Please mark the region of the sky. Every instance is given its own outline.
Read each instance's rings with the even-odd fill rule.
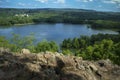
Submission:
[[[0,8],[72,8],[83,9],[87,9],[101,11],[112,11],[117,12],[119,11],[120,13],[120,0],[0,0]]]

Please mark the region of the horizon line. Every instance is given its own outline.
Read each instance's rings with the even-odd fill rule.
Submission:
[[[56,8],[46,8],[48,7],[42,8],[33,8],[35,7],[28,8],[16,7],[17,8],[13,7],[0,7],[0,8],[5,9],[67,9],[80,10],[84,10],[91,11],[104,12],[120,12],[120,11],[112,11],[106,10],[108,11],[103,10],[105,11],[101,10],[89,9],[77,8],[58,8],[60,7]]]

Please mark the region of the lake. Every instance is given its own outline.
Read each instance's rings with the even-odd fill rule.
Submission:
[[[14,26],[7,28],[0,28],[0,36],[4,36],[8,38],[10,38],[12,35],[12,33],[19,34],[22,36],[26,36],[30,34],[30,33],[34,33],[35,37],[37,42],[45,39],[46,40],[50,41],[54,41],[59,44],[60,43],[65,39],[68,38],[80,37],[82,35],[91,36],[93,34],[103,33],[104,34],[117,34],[119,33],[111,30],[97,30],[90,28],[87,27],[87,25],[83,25],[69,24],[60,23],[54,24],[47,24],[43,23],[43,24],[26,25],[20,26]]]

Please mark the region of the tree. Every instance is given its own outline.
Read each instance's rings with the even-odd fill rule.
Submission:
[[[67,50],[63,50],[62,53],[65,55],[73,55],[73,54],[68,48]]]
[[[34,39],[34,34],[31,33],[29,36],[21,37],[20,35],[16,34],[13,33],[13,37],[11,39],[10,43],[14,44],[15,46],[14,45],[14,50],[15,52],[19,51],[24,48],[30,49],[32,53],[33,51],[34,53],[34,43],[35,37]]]
[[[73,42],[73,47],[76,49],[80,48],[79,39],[78,38],[74,38],[72,44]]]
[[[49,42],[45,40],[43,41],[38,43],[36,47],[35,45],[35,48],[36,52],[43,52],[48,51],[57,52],[58,51],[58,47],[56,43],[52,41],[50,42]]]

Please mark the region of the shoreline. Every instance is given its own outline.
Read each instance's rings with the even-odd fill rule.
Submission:
[[[26,23],[20,24],[16,24],[8,26],[4,25],[2,25],[4,26],[0,25],[0,28],[6,28],[13,27],[17,27],[18,26],[19,27],[27,25],[32,25],[41,24],[45,23],[43,24],[59,24],[57,23],[52,23],[42,22],[38,23],[32,22],[30,23]],[[99,29],[103,30],[101,29],[106,30],[110,30],[120,33],[120,29],[114,28],[102,28],[100,27],[94,28],[90,25],[92,24],[79,24],[67,23],[63,23],[61,24],[66,24],[79,25],[87,25],[88,29],[89,28],[95,29],[98,30],[96,29],[101,30]]]
[[[15,24],[12,26],[20,26],[25,25],[34,24],[36,23],[25,23],[23,24]]]

